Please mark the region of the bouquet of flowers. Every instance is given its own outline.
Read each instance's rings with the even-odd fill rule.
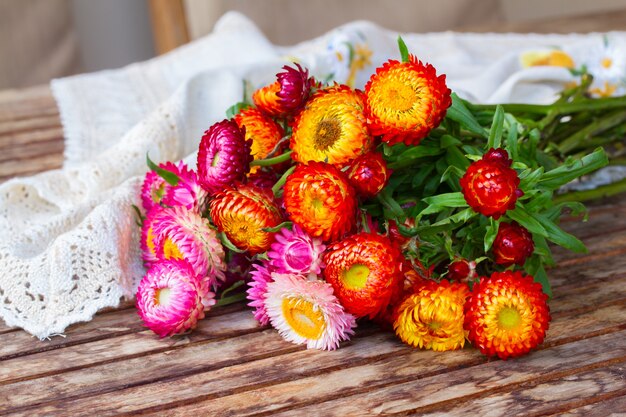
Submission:
[[[359,320],[373,320],[394,331],[403,342],[416,347],[441,351],[459,349],[468,341],[487,355],[507,358],[525,354],[543,341],[550,319],[547,301],[551,291],[545,268],[552,265],[550,242],[574,251],[585,251],[583,243],[557,226],[562,212],[583,213],[583,205],[554,194],[564,185],[609,163],[602,145],[616,137],[617,122],[581,135],[581,126],[608,109],[624,109],[623,100],[588,98],[589,75],[583,73],[581,84],[565,91],[557,102],[549,106],[512,105],[480,106],[466,102],[452,93],[433,66],[418,61],[399,38],[401,61],[389,60],[371,76],[363,92],[345,85],[319,83],[301,65],[285,66],[274,81],[228,110],[228,118],[211,126],[200,140],[196,171],[181,163],[148,163],[151,169],[143,183],[142,248],[147,272],[137,290],[137,309],[146,326],[163,338],[192,329],[210,307],[247,298],[260,325],[270,324],[288,341],[318,349],[336,349],[353,334]]]

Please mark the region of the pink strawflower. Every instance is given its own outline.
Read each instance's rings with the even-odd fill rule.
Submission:
[[[163,196],[162,201],[163,205],[172,207],[177,206],[183,206],[190,210],[194,210],[201,213],[205,210],[208,199],[208,195],[207,191],[203,189],[199,182],[197,174],[192,170],[187,170],[179,176],[180,180],[176,186],[171,186],[167,187]]]
[[[305,276],[320,274],[323,264],[322,259],[322,255],[326,247],[322,242],[321,238],[312,238],[298,226],[294,223],[292,231],[285,227],[275,235],[275,240],[267,254],[272,271],[284,274],[299,274]]]
[[[199,179],[202,186],[211,195],[222,190],[227,185],[231,185],[236,181],[242,180],[250,169],[250,163],[253,159],[251,152],[251,140],[246,141],[244,133],[233,120],[224,120],[213,125],[205,133],[200,143],[197,162]]]
[[[308,348],[331,350],[336,349],[341,341],[348,340],[353,333],[356,326],[356,320],[354,316],[346,312],[333,293],[333,288],[326,282],[317,280],[311,281],[295,275],[272,273],[273,281],[268,283],[265,304],[267,312],[272,326],[276,328],[285,340],[298,344],[306,344]]]
[[[250,273],[251,280],[248,284],[249,288],[247,290],[247,299],[251,301],[247,305],[256,309],[253,313],[256,320],[262,325],[266,325],[269,323],[269,319],[265,305],[265,298],[267,291],[267,284],[273,280],[266,266],[262,264],[254,264]]]
[[[162,338],[186,331],[195,327],[198,320],[204,318],[204,308],[215,304],[214,293],[208,291],[208,288],[195,273],[192,267],[188,262],[181,260],[167,260],[155,263],[145,275],[139,285],[136,297],[136,305],[139,314],[145,325]]]
[[[157,218],[157,214],[161,212],[165,209],[158,205],[155,205],[148,211],[142,224],[141,233],[141,240],[142,258],[144,262],[144,266],[148,268],[158,260],[157,252],[158,236],[154,233],[155,219]]]
[[[162,201],[168,190],[172,186],[165,181],[161,176],[154,171],[147,172],[142,186],[141,195],[143,207],[146,211],[150,211],[155,205],[158,206]],[[182,179],[194,173],[181,161],[176,164],[171,162],[167,162],[159,164],[159,167],[173,173]]]
[[[219,282],[225,280],[224,272],[226,268],[224,261],[225,253],[215,231],[210,225],[209,221],[193,210],[189,210],[181,206],[162,210],[157,214],[153,223],[153,231],[157,240],[156,251],[158,259],[183,259],[189,262],[199,276],[206,280],[215,289]]]

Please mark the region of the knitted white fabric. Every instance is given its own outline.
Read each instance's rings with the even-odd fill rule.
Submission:
[[[159,58],[117,70],[82,75],[53,81],[52,88],[60,110],[66,139],[64,168],[25,178],[17,178],[0,185],[0,316],[9,326],[18,326],[40,338],[60,333],[72,323],[89,320],[100,308],[117,306],[122,297],[132,298],[143,273],[139,245],[139,232],[131,205],[140,206],[139,189],[146,169],[146,152],[155,161],[176,160],[187,156],[192,163],[202,132],[215,122],[223,119],[227,108],[242,98],[244,78],[255,88],[272,81],[281,66],[296,58],[321,78],[331,73],[340,81],[345,81],[347,72],[335,58],[344,40],[365,42],[373,52],[371,64],[358,74],[356,84],[361,87],[377,66],[391,57],[397,57],[396,34],[365,22],[356,22],[337,29],[315,40],[291,47],[277,47],[268,42],[251,22],[239,14],[229,13],[220,20],[212,34]],[[529,49],[546,48],[558,45],[583,49],[591,42],[598,45],[602,36],[560,35],[491,35],[434,33],[402,35],[413,53],[436,66],[438,72],[447,74],[449,86],[462,96],[478,102],[549,102],[571,76],[562,68],[520,68],[519,53]],[[623,41],[625,34],[615,33],[612,37]]]

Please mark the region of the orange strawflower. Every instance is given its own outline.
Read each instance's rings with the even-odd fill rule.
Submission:
[[[376,73],[370,79],[365,88],[366,100],[366,113],[371,133],[376,136],[381,134],[384,141],[390,144],[403,142],[407,145],[417,145],[431,130],[439,125],[445,116],[447,109],[451,104],[450,91],[445,82],[445,75],[437,76],[435,69],[430,63],[425,65],[414,56],[410,54],[408,62],[399,62],[391,59],[381,67],[377,68]]]
[[[323,162],[312,162],[306,165],[300,163],[291,175],[286,179],[283,196],[285,209],[290,219],[312,237],[320,237],[326,242],[336,240],[353,229],[356,223],[356,210],[357,202],[355,192],[344,174],[334,166]]]
[[[323,259],[326,266],[323,272],[324,278],[333,286],[335,294],[346,310],[357,317],[368,316],[372,318],[384,312],[394,294],[399,291],[403,281],[402,264],[403,258],[398,248],[387,237],[371,233],[362,232],[346,238],[334,244],[327,249]]]
[[[469,287],[463,283],[450,283],[445,279],[439,283],[424,280],[417,292],[406,297],[399,306],[395,314],[394,330],[400,339],[404,342],[415,347],[430,349],[437,351],[455,350],[463,347],[465,342],[465,332],[463,327],[464,317],[463,308],[465,301],[469,294]]]
[[[506,271],[501,273],[495,271],[489,278],[481,277],[480,282],[474,285],[471,296],[465,304],[465,328],[469,331],[468,340],[484,354],[490,356],[496,355],[503,359],[520,356],[529,352],[543,341],[551,319],[547,302],[547,295],[543,293],[541,285],[533,280],[532,276],[523,275],[519,272]]]
[[[244,185],[240,184],[235,187],[228,187],[223,191],[217,193],[210,204],[210,216],[219,231],[224,232],[230,241],[238,248],[247,251],[251,254],[261,253],[269,249],[274,237],[274,233],[264,231],[263,228],[271,228],[281,224],[282,218],[277,205],[270,190],[264,189],[251,185]]]
[[[251,147],[251,153],[254,160],[264,159],[277,145],[283,135],[283,129],[272,119],[268,117],[258,109],[254,108],[248,108],[239,112],[235,117],[235,121],[240,128],[245,130],[245,140],[252,140]],[[250,168],[250,174],[255,172],[259,169],[258,165]]]
[[[293,151],[292,158],[298,162],[323,161],[342,167],[357,157],[372,149],[373,142],[368,130],[364,113],[364,102],[363,93],[343,85],[337,85],[316,92],[296,118],[294,123],[290,146]]]
[[[284,114],[284,110],[281,104],[281,100],[276,93],[280,92],[281,87],[280,83],[277,81],[269,85],[263,87],[257,90],[253,94],[252,99],[256,107],[258,108],[270,117],[279,117]]]

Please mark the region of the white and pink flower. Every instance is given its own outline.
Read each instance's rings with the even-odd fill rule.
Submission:
[[[285,340],[298,344],[306,344],[308,348],[331,350],[338,348],[341,341],[348,340],[353,333],[356,326],[356,320],[354,316],[346,312],[333,293],[333,287],[326,282],[317,280],[311,281],[297,275],[271,273],[272,282],[267,283],[267,291],[265,295],[265,308],[270,321]]]

